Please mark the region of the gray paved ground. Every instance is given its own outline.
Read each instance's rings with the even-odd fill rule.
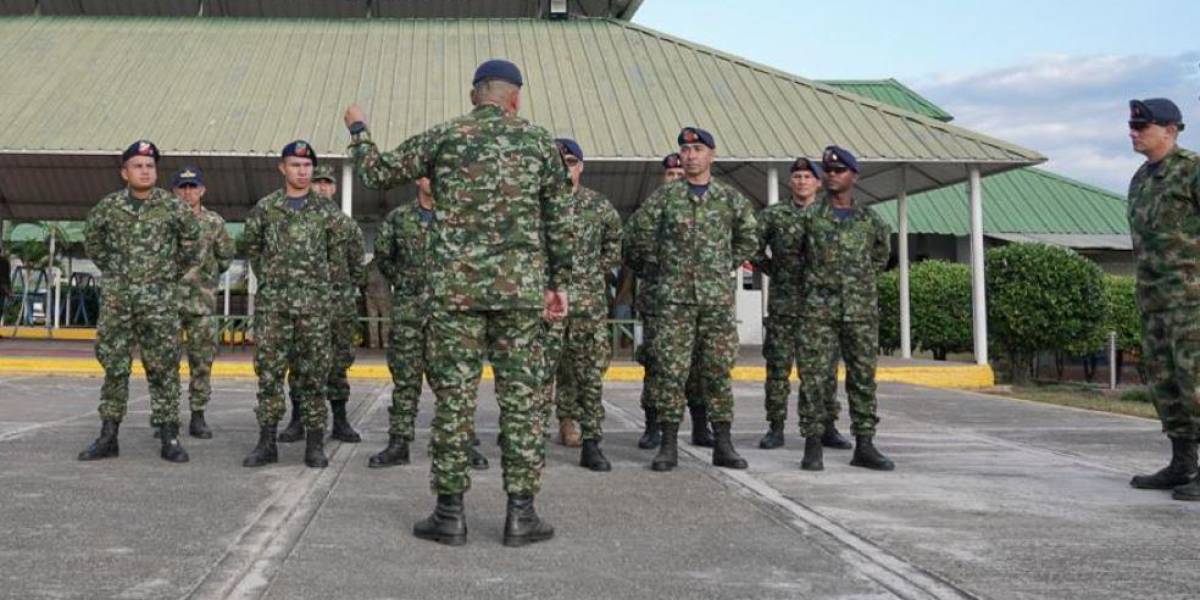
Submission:
[[[301,466],[301,445],[282,445],[281,464],[261,470],[243,470],[239,461],[255,440],[252,381],[219,381],[210,415],[216,439],[184,441],[194,460],[185,466],[161,462],[149,428],[144,382],[134,383],[131,413],[122,428],[122,456],[115,460],[79,464],[73,456],[96,435],[95,379],[0,377],[0,596],[8,598],[220,598],[696,598],[1191,598],[1200,586],[1200,507],[1172,501],[1166,493],[1131,490],[1126,483],[1129,473],[1160,467],[1168,447],[1153,422],[961,393],[897,386],[882,387],[883,429],[878,443],[898,461],[899,471],[886,475],[850,468],[848,452],[828,452],[824,474],[798,472],[801,443],[793,436],[781,451],[756,450],[762,415],[759,386],[739,385],[736,441],[751,464],[749,472],[718,471],[707,464],[708,452],[685,445],[684,468],[666,475],[646,469],[651,453],[636,449],[638,385],[609,384],[606,449],[616,468],[609,474],[592,474],[575,466],[576,452],[553,445],[539,510],[559,528],[552,542],[510,551],[499,544],[504,505],[494,437],[497,414],[489,382],[483,385],[478,422],[493,469],[478,475],[467,499],[471,543],[456,549],[412,539],[408,529],[432,507],[422,435],[413,467],[367,470],[366,458],[386,441],[386,385],[357,384],[351,414],[367,435],[363,445],[330,444],[332,467],[318,472]]]

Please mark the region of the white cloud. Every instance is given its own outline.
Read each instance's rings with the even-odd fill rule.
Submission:
[[[1075,56],[1053,55],[1035,57],[1020,65],[976,73],[936,75],[925,80],[912,82],[914,88],[955,116],[955,123],[1037,150],[1050,158],[1046,168],[1123,194],[1141,158],[1131,151],[1127,135],[1128,99],[1167,96],[1181,106],[1186,122],[1196,123],[1181,136],[1181,145],[1195,147],[1200,138],[1200,104],[1196,101],[1200,90],[1200,51],[1174,56]]]

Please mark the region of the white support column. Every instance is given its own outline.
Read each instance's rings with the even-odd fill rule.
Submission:
[[[767,198],[768,206],[773,206],[779,202],[779,174],[778,167],[773,166],[768,168],[767,175]],[[769,300],[769,278],[761,275],[762,285],[761,301],[762,305],[762,315],[765,317],[769,316],[768,302]]]
[[[969,172],[970,222],[971,226],[970,236],[971,258],[973,328],[974,350],[976,363],[982,365],[988,364],[988,350],[985,281],[983,230],[983,216],[981,174],[977,165],[970,165]]]
[[[245,266],[247,277],[247,290],[248,294],[247,305],[247,316],[253,316],[255,313],[255,302],[257,291],[257,279],[249,260],[245,260]]]
[[[226,270],[223,276],[224,283],[223,298],[223,314],[226,318],[230,316],[231,292],[230,288],[231,286],[231,274],[232,268]]]
[[[52,224],[50,229],[50,233],[48,263],[48,270],[50,277],[50,287],[47,299],[47,309],[52,311],[52,315],[47,315],[47,326],[56,330],[60,325],[60,312],[61,291],[60,280],[55,259],[56,249],[56,230]]]
[[[351,161],[347,158],[343,164],[341,181],[342,189],[342,210],[346,215],[353,216],[353,173]]]
[[[908,238],[907,183],[907,165],[899,170],[900,185],[897,199],[898,223],[899,298],[901,357],[905,359],[912,359],[910,291]]]

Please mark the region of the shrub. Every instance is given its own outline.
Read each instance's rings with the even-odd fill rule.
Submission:
[[[910,286],[913,344],[932,353],[937,360],[944,360],[948,353],[972,350],[973,344],[972,319],[972,302],[970,269],[967,265],[935,260],[928,260],[913,265],[910,272]]]
[[[900,348],[899,297],[899,274],[897,270],[891,270],[880,274],[877,280],[879,316],[879,345],[882,353],[890,355]]]

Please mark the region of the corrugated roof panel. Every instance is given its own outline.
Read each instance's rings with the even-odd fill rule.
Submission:
[[[368,13],[368,0],[206,0],[206,14],[210,16],[227,17],[340,18],[365,18]],[[435,4],[450,4],[439,2]]]
[[[1124,235],[1129,233],[1125,199],[1118,195],[1041,169],[1024,168],[983,178],[984,233]],[[957,185],[909,196],[909,232],[918,233],[963,236],[970,234],[966,184]],[[897,226],[896,203],[891,201],[872,206],[895,230]]]
[[[950,122],[954,118],[944,110],[893,78],[883,80],[825,80],[820,82],[847,92],[874,99],[880,102],[901,108],[908,111],[945,122]]]

